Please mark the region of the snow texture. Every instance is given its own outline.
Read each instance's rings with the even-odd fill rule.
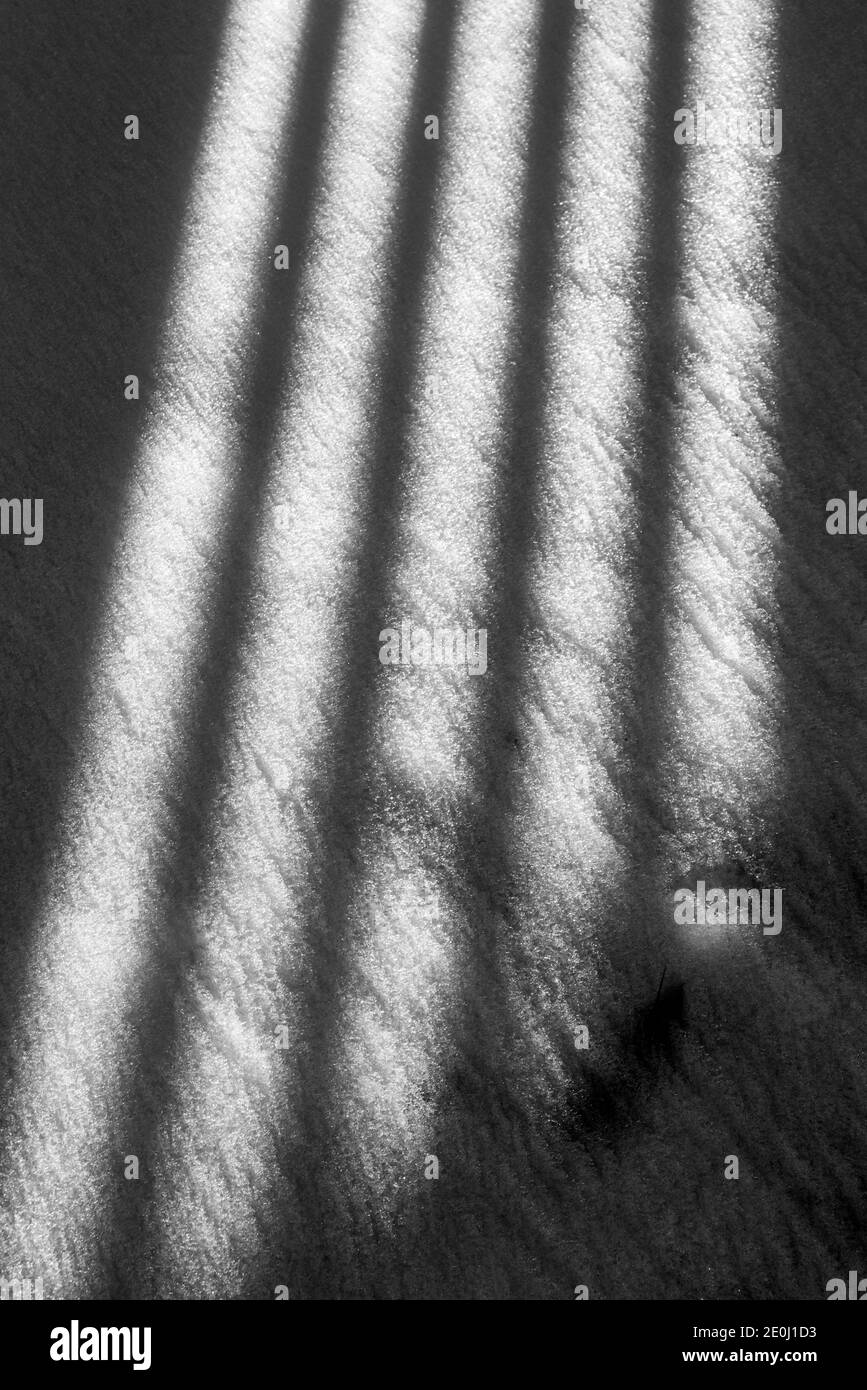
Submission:
[[[47,1298],[225,1298],[492,1299],[604,1298],[824,1299],[826,1280],[867,1264],[864,846],[867,842],[867,538],[828,535],[825,502],[864,488],[867,354],[867,15],[861,0],[593,0],[583,13],[566,0],[214,0],[207,5],[9,0],[0,16],[2,495],[44,498],[44,543],[0,540],[2,946],[0,950],[0,1278],[42,1277]],[[783,928],[675,926],[674,890],[708,885],[783,889]],[[381,664],[380,632],[406,624],[486,631],[488,668]],[[709,109],[782,109],[782,147],[676,144],[674,112],[702,99]],[[141,400],[123,399],[126,374],[140,375]],[[126,114],[139,115],[140,140],[123,139]]]

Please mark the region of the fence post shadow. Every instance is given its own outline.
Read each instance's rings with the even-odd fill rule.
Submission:
[[[14,1092],[30,990],[28,964],[39,906],[45,896],[88,712],[87,693],[109,570],[136,455],[145,403],[124,400],[124,375],[134,371],[145,385],[152,375],[180,249],[182,215],[200,142],[228,8],[227,0],[217,0],[202,14],[180,5],[149,15],[147,7],[84,0],[74,7],[50,6],[42,12],[13,0],[0,15],[0,101],[5,116],[1,168],[6,195],[0,207],[0,257],[4,327],[0,355],[4,386],[0,408],[4,496],[42,497],[45,533],[40,546],[22,550],[19,537],[0,541],[3,716],[10,736],[2,769],[0,1003],[1,1092]],[[138,113],[142,126],[140,142],[124,141],[124,117]]]
[[[823,13],[803,0],[780,7],[778,64],[785,125],[776,234],[779,269],[775,395],[781,470],[774,509],[779,555],[773,631],[780,684],[779,809],[768,853],[770,875],[785,889],[785,926],[778,941],[824,1007],[805,1027],[796,1022],[801,1002],[796,996],[775,1083],[785,1120],[784,1140],[789,1156],[779,1176],[784,1194],[790,1185],[797,1194],[801,1265],[791,1297],[824,1297],[825,1282],[862,1258],[867,1211],[867,1093],[857,1053],[867,1025],[867,1005],[854,983],[864,975],[867,878],[862,850],[867,838],[867,628],[867,537],[828,535],[826,505],[831,498],[866,495],[864,464],[867,424],[867,116],[861,87],[867,47],[867,13],[857,0],[846,0]],[[809,1186],[797,1175],[800,1170],[813,1174]]]

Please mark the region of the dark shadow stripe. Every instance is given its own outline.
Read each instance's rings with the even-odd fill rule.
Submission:
[[[674,143],[674,112],[695,102],[688,65],[693,0],[657,0],[652,13],[647,124],[644,137],[643,184],[639,266],[631,294],[640,315],[636,404],[627,430],[633,462],[632,486],[637,532],[627,574],[630,600],[629,621],[619,674],[624,686],[614,698],[621,711],[621,746],[614,773],[624,810],[625,896],[638,907],[626,930],[621,911],[608,933],[612,967],[637,998],[653,995],[665,963],[665,943],[643,904],[655,909],[653,885],[659,871],[670,820],[667,775],[668,742],[676,693],[669,676],[668,623],[671,617],[677,442],[673,407],[678,375],[686,363],[678,319],[678,301],[684,255],[685,175],[695,151]]]
[[[803,0],[787,0],[779,16],[778,101],[784,112],[776,234],[778,265],[776,416],[782,469],[772,510],[779,533],[778,568],[770,633],[780,677],[780,808],[763,849],[769,882],[784,888],[783,931],[770,945],[800,970],[822,1003],[791,998],[791,1022],[778,1033],[773,1092],[784,1121],[779,1138],[791,1156],[774,1183],[781,1206],[791,1195],[788,1174],[796,1164],[811,1177],[795,1188],[802,1221],[814,1244],[793,1297],[825,1297],[826,1280],[863,1265],[867,1254],[867,1094],[862,1055],[867,1016],[863,985],[867,963],[867,875],[864,868],[867,819],[867,537],[831,537],[826,531],[826,504],[831,497],[867,496],[867,114],[863,94],[867,46],[867,13],[858,0],[844,0],[823,12]],[[798,1021],[803,1008],[814,1017],[805,1026]]]
[[[106,583],[139,441],[139,433],[180,245],[181,223],[228,7],[222,0],[197,11],[193,7],[83,0],[73,6],[7,0],[0,14],[0,312],[4,326],[0,341],[0,495],[43,497],[45,535],[41,546],[24,548],[20,539],[0,539],[0,707],[7,736],[0,776],[0,1095],[13,1094],[35,982],[27,977],[36,916],[50,888],[53,857],[63,839],[61,815],[73,781],[89,708],[87,697]],[[141,376],[144,398],[137,404],[123,400],[123,377],[130,371]],[[123,116],[138,113],[142,128],[139,143],[123,140]]]
[[[775,509],[782,563],[776,588],[776,632],[783,689],[782,761],[787,779],[787,821],[778,831],[783,846],[791,836],[801,858],[791,890],[799,892],[805,909],[798,929],[839,968],[863,972],[865,964],[865,876],[862,851],[867,827],[867,802],[861,793],[867,776],[867,641],[863,621],[867,606],[867,537],[831,537],[826,531],[826,501],[855,489],[865,497],[864,449],[867,438],[867,115],[857,80],[867,58],[867,12],[853,0],[842,0],[830,15],[820,15],[802,0],[793,0],[782,14],[779,63],[784,132],[777,234],[779,251],[778,361],[777,380],[783,469]]]

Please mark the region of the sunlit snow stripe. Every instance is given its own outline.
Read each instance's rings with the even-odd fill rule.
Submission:
[[[775,529],[772,521],[780,473],[768,400],[776,354],[774,237],[779,157],[755,145],[726,145],[682,146],[679,153],[686,162],[683,329],[690,360],[681,384],[680,417],[683,423],[678,468],[674,570],[677,592],[671,659],[678,675],[676,736],[682,780],[675,792],[685,839],[710,863],[731,858],[730,825],[761,818],[777,778],[778,681],[764,636],[775,585]],[[696,30],[690,91],[684,93],[683,108],[727,109],[744,114],[779,106],[774,57],[777,25],[785,21],[775,5],[758,7],[749,0],[695,0]],[[787,114],[783,111],[782,137],[785,150]]]
[[[317,910],[309,886],[311,858],[310,805],[317,768],[331,739],[328,695],[338,673],[343,641],[336,617],[349,608],[366,462],[364,447],[383,297],[383,251],[400,193],[397,186],[420,11],[399,3],[362,0],[349,8],[340,50],[308,266],[303,275],[282,410],[270,446],[268,510],[258,543],[256,601],[245,638],[245,662],[231,700],[235,734],[227,759],[228,786],[221,823],[204,829],[212,837],[214,872],[196,909],[203,949],[201,962],[182,986],[182,1027],[172,1068],[170,1105],[159,1136],[159,1176],[151,1219],[159,1241],[161,1279],[181,1296],[237,1297],[262,1250],[262,1233],[278,1231],[294,1175],[280,1171],[281,1147],[297,1125],[298,996],[283,986],[304,972],[304,920]],[[190,1260],[190,1231],[200,1254]],[[288,1048],[277,1048],[284,1027]]]
[[[20,1065],[9,1120],[11,1139],[3,1160],[8,1186],[3,1206],[15,1213],[11,1244],[27,1265],[38,1259],[47,1290],[59,1297],[85,1291],[90,1254],[86,1233],[98,1228],[100,1207],[120,1176],[122,1157],[113,1147],[112,1100],[125,1052],[134,1047],[137,979],[147,954],[139,920],[153,870],[151,850],[163,810],[163,790],[188,699],[191,667],[200,638],[214,562],[220,551],[222,511],[228,485],[252,302],[270,263],[264,234],[293,86],[292,66],[305,9],[275,0],[239,0],[231,11],[197,165],[151,406],[145,420],[120,542],[114,559],[88,699],[90,712],[63,818],[63,835],[36,924],[24,1034],[30,1046]],[[63,1152],[46,1157],[43,1135],[64,1134]]]

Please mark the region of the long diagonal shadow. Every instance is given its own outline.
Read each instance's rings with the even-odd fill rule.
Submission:
[[[665,793],[662,785],[672,696],[668,670],[669,648],[667,625],[670,612],[676,449],[674,396],[682,355],[677,309],[684,244],[684,177],[690,152],[675,144],[673,114],[683,105],[688,89],[688,44],[692,15],[692,0],[658,0],[653,9],[649,57],[649,95],[645,141],[642,243],[633,299],[641,307],[640,354],[634,412],[630,430],[635,459],[633,487],[637,533],[628,574],[630,590],[630,626],[622,660],[621,751],[617,770],[626,819],[625,873],[633,880],[626,892],[627,901],[654,903],[640,885],[651,882],[666,824]],[[653,996],[664,962],[664,949],[656,951],[654,924],[640,920],[641,908],[630,920],[628,939],[616,925],[610,932],[611,964],[624,981],[633,981],[640,994]],[[641,922],[642,934],[636,940],[635,921]]]
[[[867,12],[853,0],[843,0],[829,20],[797,0],[780,25],[780,81],[786,125],[778,213],[780,267],[778,377],[783,468],[775,519],[781,534],[783,559],[776,589],[783,683],[782,755],[788,782],[788,830],[803,857],[796,887],[806,908],[802,928],[842,967],[864,968],[864,906],[867,878],[863,866],[865,801],[860,783],[867,767],[864,732],[867,649],[863,620],[867,602],[867,543],[863,537],[828,535],[826,503],[835,496],[847,501],[850,487],[864,497],[863,460],[866,434],[864,378],[867,362],[867,252],[865,248],[867,113],[854,81],[867,53]],[[840,141],[827,139],[831,123],[842,132]]]
[[[820,13],[805,0],[792,0],[780,17],[778,67],[784,130],[776,233],[779,267],[777,359],[774,376],[782,470],[773,510],[780,538],[774,621],[781,684],[779,754],[783,785],[771,854],[772,881],[784,887],[784,927],[774,945],[796,968],[797,990],[788,992],[792,1031],[779,1045],[775,1090],[780,1098],[789,1161],[781,1167],[781,1202],[789,1182],[798,1194],[804,1283],[790,1297],[824,1297],[825,1282],[863,1260],[867,1210],[867,1101],[862,1052],[867,1016],[864,998],[867,805],[864,790],[867,779],[867,537],[827,534],[827,502],[855,490],[864,497],[864,453],[867,436],[867,121],[862,78],[867,49],[867,14],[858,0],[842,0],[832,12]]]
[[[196,697],[190,704],[180,745],[184,751],[173,789],[172,852],[161,866],[151,909],[161,937],[147,977],[139,986],[140,1020],[137,1042],[141,1063],[122,1102],[125,1150],[143,1158],[140,1182],[120,1182],[112,1213],[114,1237],[114,1297],[146,1297],[159,1287],[160,1251],[154,1248],[147,1218],[155,1197],[153,1167],[162,1112],[160,1088],[165,1086],[181,1022],[184,978],[195,966],[194,913],[208,875],[210,839],[223,783],[224,750],[231,731],[232,692],[238,680],[255,574],[254,567],[271,451],[292,354],[299,293],[314,212],[340,33],[346,11],[346,0],[315,0],[309,11],[299,59],[300,80],[287,117],[284,140],[288,143],[276,206],[278,241],[289,246],[289,270],[275,273],[260,298],[258,330],[249,335],[257,347],[243,432],[244,444],[236,465],[221,548],[221,566],[208,612],[208,638],[196,672]],[[263,266],[270,260],[270,244],[263,244]]]
[[[6,4],[0,17],[0,98],[3,108],[2,180],[7,194],[0,206],[0,292],[5,332],[0,340],[2,495],[42,497],[46,529],[42,545],[17,554],[21,540],[2,539],[0,613],[3,721],[10,731],[0,782],[0,1094],[12,1089],[27,1015],[29,950],[88,709],[85,696],[106,581],[137,446],[141,407],[124,401],[121,387],[127,370],[150,380],[180,247],[183,210],[229,5],[217,0],[202,14],[182,5],[149,13],[139,5],[83,0],[76,7]],[[124,142],[122,116],[138,112],[142,122],[141,142]]]
[[[440,143],[424,137],[424,116],[446,112],[461,0],[426,0],[399,176],[400,193],[386,259],[387,286],[375,374],[378,390],[366,454],[370,473],[363,518],[363,537],[353,572],[352,600],[345,615],[346,644],[342,653],[332,741],[320,754],[318,774],[310,798],[322,857],[315,870],[317,915],[306,922],[307,982],[297,1021],[299,1052],[293,1060],[301,1086],[295,1132],[280,1135],[279,1168],[288,1184],[299,1194],[297,1211],[288,1209],[282,1226],[273,1237],[274,1258],[267,1257],[250,1285],[261,1293],[285,1282],[292,1297],[315,1298],[335,1295],[349,1271],[332,1268],[333,1254],[344,1238],[341,1215],[332,1202],[332,1184],[339,1139],[332,1126],[331,1103],[344,1087],[339,1056],[341,1014],[352,958],[349,917],[356,886],[353,869],[367,815],[370,752],[381,675],[376,638],[389,600],[392,572],[397,553],[410,412],[417,383],[425,276],[430,258],[442,160]],[[334,844],[342,846],[341,859],[329,859]]]

